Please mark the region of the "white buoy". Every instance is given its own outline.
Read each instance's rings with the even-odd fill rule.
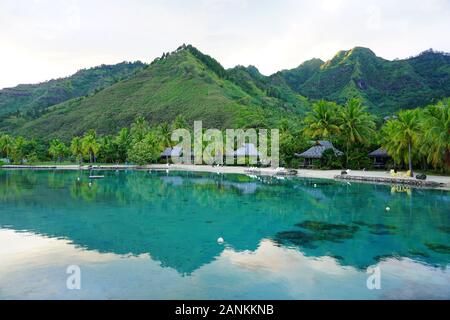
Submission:
[[[386,211],[390,211],[390,207],[386,207],[385,209]]]
[[[314,188],[318,187],[316,186],[318,185],[314,184]]]
[[[220,236],[217,240],[218,245],[219,244],[223,244],[224,243],[224,239],[221,237]]]
[[[89,187],[93,186],[92,185],[92,182],[89,182]]]
[[[80,181],[80,177],[79,178],[78,176],[77,181]]]
[[[169,169],[166,169],[166,173],[168,174],[169,173]]]

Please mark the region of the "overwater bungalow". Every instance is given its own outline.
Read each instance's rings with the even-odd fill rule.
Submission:
[[[386,150],[380,147],[376,150],[368,154],[369,158],[372,158],[373,160],[373,167],[376,168],[385,168],[388,161],[391,157],[389,155]]]
[[[303,164],[300,166],[306,168],[310,168],[314,167],[314,160],[321,160],[325,151],[330,149],[333,150],[336,156],[343,156],[344,154],[343,152],[335,148],[330,141],[323,140],[315,141],[315,145],[310,148],[304,152],[299,154],[296,153],[295,156],[299,158],[303,158],[304,160]]]

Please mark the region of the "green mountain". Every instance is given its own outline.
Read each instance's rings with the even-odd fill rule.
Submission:
[[[6,115],[15,114],[18,112],[32,118],[36,118],[45,112],[47,107],[66,101],[70,99],[91,94],[122,79],[126,79],[145,66],[144,63],[138,61],[132,63],[124,62],[114,65],[103,65],[93,68],[81,70],[69,77],[49,81],[37,84],[29,84],[19,85],[13,88],[7,88],[0,91],[0,117]]]
[[[76,135],[81,135],[93,127],[100,134],[114,133],[122,127],[130,125],[138,115],[142,115],[152,123],[170,122],[180,115],[184,116],[191,125],[194,120],[203,120],[204,126],[221,128],[266,126],[272,125],[287,112],[298,115],[304,113],[308,106],[306,100],[291,90],[298,103],[288,102],[268,95],[254,83],[254,93],[242,88],[216,60],[200,52],[192,46],[183,46],[169,54],[165,54],[131,77],[116,83],[90,96],[75,98],[48,108],[47,112],[35,119],[28,120],[23,117],[11,117],[1,123],[0,130],[31,137],[38,137],[46,140],[58,137],[67,140]],[[254,82],[253,78],[248,82]]]
[[[423,106],[442,98],[450,96],[450,54],[427,51],[415,57],[391,61],[378,57],[369,49],[358,47],[348,51],[340,51],[330,60],[325,62],[319,59],[312,59],[291,70],[284,70],[269,76],[262,75],[255,66],[225,69],[214,59],[191,46],[183,45],[173,52],[164,54],[149,65],[124,63],[114,66],[105,66],[81,71],[71,77],[34,85],[24,85],[0,91],[0,131],[45,139],[60,138],[67,140],[76,135],[81,135],[90,129],[95,129],[101,134],[115,133],[122,127],[130,125],[137,115],[142,115],[152,123],[170,122],[182,114],[191,125],[194,120],[203,120],[205,127],[227,128],[273,126],[283,117],[299,123],[313,101],[322,99],[345,103],[350,97],[360,97],[374,114],[381,116],[391,114],[401,109]]]
[[[358,47],[348,51],[340,51],[330,60],[323,63],[316,59],[306,62],[296,69],[283,71],[279,73],[294,91],[311,99],[322,99],[335,101],[343,104],[349,97],[358,97],[364,100],[372,112],[381,115],[390,114],[401,109],[412,108],[425,105],[450,95],[450,55],[432,51],[427,51],[415,57],[407,59],[390,61],[376,56],[370,49]]]

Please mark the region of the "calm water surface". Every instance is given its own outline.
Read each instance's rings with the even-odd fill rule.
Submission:
[[[383,185],[347,183],[326,180],[261,178],[239,175],[175,172],[96,172],[105,175],[105,179],[92,181],[90,186],[87,172],[51,171],[4,171],[0,172],[0,299],[48,298],[53,299],[206,299],[393,299],[426,298],[450,299],[450,191],[397,188]],[[68,290],[66,268],[75,264],[81,268],[82,290]],[[369,290],[366,285],[368,268],[380,267],[381,289]],[[216,243],[219,236],[226,241],[222,244]]]

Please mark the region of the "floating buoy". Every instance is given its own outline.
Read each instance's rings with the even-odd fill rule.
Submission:
[[[317,186],[317,184],[314,184],[314,188],[318,187]]]
[[[169,173],[169,169],[166,169],[166,173],[168,174]]]
[[[89,182],[88,186],[89,185],[90,188],[92,186],[92,182]]]
[[[390,211],[390,207],[386,207],[385,209],[386,211]]]
[[[224,239],[221,237],[220,236],[217,240],[218,245],[219,244],[223,244],[224,243]]]
[[[80,181],[80,177],[79,178],[78,176],[77,181]]]

